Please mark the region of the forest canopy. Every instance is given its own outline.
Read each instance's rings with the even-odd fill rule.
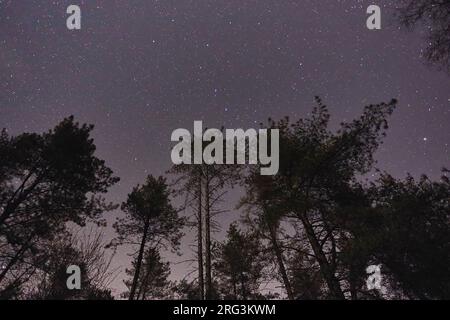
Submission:
[[[280,130],[280,170],[275,176],[260,176],[258,165],[176,164],[163,176],[143,176],[144,183],[133,188],[120,206],[106,201],[105,194],[119,179],[96,154],[96,147],[91,135],[94,126],[76,123],[72,116],[42,134],[26,133],[11,137],[5,129],[0,135],[0,296],[4,299],[103,299],[124,298],[132,300],[161,299],[384,299],[450,299],[450,182],[447,169],[442,169],[442,179],[435,181],[424,175],[417,179],[409,175],[402,179],[380,171],[377,179],[365,180],[364,176],[377,169],[375,154],[387,133],[389,120],[397,105],[397,100],[365,107],[357,119],[342,124],[338,130],[330,130],[330,113],[321,99],[317,98],[309,117],[293,121],[288,118],[268,121],[266,128]],[[111,284],[114,276],[109,249],[129,251],[129,260],[123,281],[128,290],[116,294]],[[186,256],[193,255],[194,270],[176,278],[171,275],[171,261],[167,260],[167,251]],[[109,227],[116,233],[114,239],[105,244],[105,233],[96,233],[83,242],[73,226],[87,230],[94,225],[104,229],[113,209],[120,213]],[[82,290],[74,293],[66,288],[66,267],[73,264],[79,265],[83,274]],[[383,286],[377,289],[367,287],[367,267],[381,266]],[[244,192],[234,205],[224,201],[226,192],[235,186]],[[236,210],[241,216],[227,226],[221,218],[231,210]],[[227,230],[224,241],[215,240],[215,234],[221,228]],[[282,290],[268,289],[269,283],[278,283]],[[187,243],[186,233],[194,235],[194,243]],[[181,252],[190,246],[195,248],[193,252]]]

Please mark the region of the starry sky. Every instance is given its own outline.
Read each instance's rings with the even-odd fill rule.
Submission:
[[[77,121],[95,124],[93,135],[98,149],[97,155],[105,160],[122,181],[108,193],[108,200],[122,202],[133,186],[144,181],[146,174],[161,175],[170,167],[170,133],[179,127],[192,130],[193,120],[202,120],[207,127],[246,128],[257,127],[269,117],[278,118],[289,116],[294,119],[306,116],[313,106],[313,97],[318,94],[329,107],[333,125],[358,116],[366,105],[398,98],[399,106],[390,122],[391,128],[384,144],[377,153],[378,167],[398,177],[404,177],[407,171],[416,176],[423,173],[437,179],[443,166],[449,166],[450,108],[450,75],[425,65],[421,53],[426,45],[426,24],[410,32],[399,26],[392,15],[396,1],[380,0],[363,1],[351,0],[220,0],[114,0],[94,1],[0,0],[0,128],[6,128],[10,134],[47,131],[66,116],[74,115]],[[382,9],[382,29],[374,32],[366,28],[366,7],[377,3]],[[66,8],[71,4],[80,5],[82,12],[82,27],[78,32],[66,29]],[[193,269],[187,263],[178,263],[172,267],[175,279]],[[128,267],[130,259],[123,248],[114,260],[115,266]],[[118,293],[124,289],[120,275],[114,285]],[[182,257],[167,256],[172,260],[185,261],[192,253],[188,252]],[[224,224],[234,219],[236,213],[219,218]],[[235,190],[230,197],[235,201],[240,195]],[[112,237],[112,231],[108,228],[105,235]]]

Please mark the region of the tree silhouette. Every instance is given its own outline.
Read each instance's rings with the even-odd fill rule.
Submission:
[[[170,274],[169,262],[163,262],[159,253],[155,248],[150,248],[145,251],[142,264],[138,278],[137,291],[135,296],[135,300],[160,299],[166,298],[170,296],[170,284],[168,277]],[[136,272],[136,262],[133,262],[133,269],[126,269],[126,273],[133,278]],[[128,299],[129,297],[133,283],[132,281],[125,281],[125,283],[130,290],[122,295]]]
[[[115,208],[103,199],[102,194],[107,192],[108,188],[118,181],[103,161],[94,155],[96,148],[90,135],[94,126],[74,122],[73,116],[65,119],[53,129],[42,134],[25,133],[11,138],[4,129],[0,136],[0,264],[4,266],[0,272],[0,291],[4,288],[11,290],[11,285],[17,285],[29,279],[28,275],[35,270],[32,266],[34,257],[47,250],[45,246],[48,241],[64,231],[69,221],[84,227],[87,220],[102,223],[101,214]]]
[[[266,254],[272,256],[277,266],[279,277],[283,284],[288,298],[294,300],[294,294],[286,265],[286,258],[281,237],[283,233],[281,226],[282,214],[283,210],[279,208],[281,196],[280,191],[275,189],[276,186],[271,176],[261,176],[259,167],[252,167],[248,176],[244,181],[246,188],[246,195],[241,199],[239,207],[244,208],[246,213],[243,220],[244,224],[250,228],[260,238],[262,242],[267,242],[267,247]]]
[[[371,210],[361,211],[351,221],[356,222],[350,230],[354,234],[357,247],[369,252],[368,258],[376,264],[381,263],[385,274],[391,275],[392,288],[399,290],[403,295],[413,299],[448,299],[450,295],[450,185],[448,177],[443,176],[441,181],[434,182],[424,175],[417,181],[409,175],[404,181],[398,180],[387,174],[383,174],[377,183],[373,183],[368,193],[372,203]],[[358,252],[359,257],[364,257],[364,252]]]
[[[116,270],[111,270],[111,265],[113,254],[108,256],[104,248],[105,245],[102,240],[103,235],[99,232],[91,232],[83,235],[79,232],[73,235],[68,233],[59,236],[48,244],[48,253],[42,255],[39,259],[40,260],[39,271],[36,276],[38,282],[35,289],[33,289],[29,295],[31,299],[58,300],[109,300],[113,299],[109,286],[116,276]],[[69,290],[66,283],[67,279],[67,266],[74,265],[81,267],[81,290]]]
[[[173,285],[172,289],[174,294],[174,298],[176,299],[187,300],[202,300],[199,294],[200,289],[198,287],[198,282],[190,282],[185,279],[181,279],[183,280],[179,281]]]
[[[176,210],[171,204],[169,197],[171,193],[166,183],[166,179],[162,177],[156,178],[150,175],[148,176],[144,185],[135,187],[128,196],[127,201],[123,203],[121,207],[126,216],[123,218],[118,218],[114,225],[118,237],[112,241],[111,245],[115,246],[123,244],[127,244],[140,245],[137,254],[134,266],[134,276],[130,289],[129,300],[135,299],[143,260],[146,247],[156,249],[164,245],[176,248],[179,244],[179,240],[182,234],[180,231],[184,223],[184,219],[180,218]]]
[[[367,106],[359,118],[341,125],[337,132],[329,129],[330,113],[318,97],[310,117],[293,122],[286,118],[277,121],[269,120],[268,128],[280,129],[280,169],[275,176],[261,176],[259,165],[177,165],[169,173],[176,176],[174,192],[163,177],[148,176],[144,184],[135,186],[122,204],[123,215],[118,217],[113,226],[118,235],[105,248],[128,244],[135,250],[125,283],[129,290],[122,296],[131,300],[162,299],[267,299],[279,296],[262,292],[265,281],[280,282],[288,299],[450,299],[450,182],[447,169],[443,169],[442,180],[432,181],[426,175],[416,179],[409,175],[403,180],[382,172],[375,181],[364,181],[363,177],[374,170],[374,154],[385,136],[389,117],[395,109],[396,101]],[[96,232],[84,239],[70,231],[94,224],[105,226],[103,213],[117,207],[105,201],[103,194],[118,180],[104,162],[95,156],[95,145],[90,136],[93,126],[77,124],[71,116],[49,131],[42,134],[26,133],[11,137],[4,129],[0,134],[0,299],[112,299],[111,282],[115,273],[104,247],[102,234]],[[183,227],[187,224],[172,203],[175,196],[185,196],[184,209],[191,208],[195,219],[188,224],[196,228],[198,278],[169,282],[170,264],[163,261],[164,250],[178,251]],[[232,222],[223,242],[212,241],[211,233],[221,227],[214,222],[214,216],[227,210],[222,196],[238,183],[246,191],[238,206],[244,210],[240,220]],[[67,266],[75,264],[82,269],[82,289],[73,291],[67,288]],[[382,272],[382,288],[375,290],[367,287],[367,268],[371,265],[380,265]]]
[[[197,248],[196,252],[197,260],[198,275],[197,279],[198,283],[198,295],[200,300],[205,300],[204,267],[204,241],[203,237],[204,233],[203,200],[204,191],[203,190],[203,171],[201,165],[190,165],[182,164],[173,166],[169,172],[171,174],[177,176],[173,184],[175,186],[177,195],[184,196],[184,209],[191,208],[193,212],[194,221],[188,221],[187,225],[196,229],[197,239]],[[188,283],[180,283],[183,288],[187,288]]]
[[[300,250],[295,252],[291,259],[288,260],[292,287],[292,293],[296,300],[314,300],[327,298],[327,296],[323,289],[325,284],[321,275],[320,268],[313,257],[304,253],[304,250]]]
[[[214,280],[212,276],[212,242],[211,235],[213,231],[214,216],[227,211],[221,207],[223,199],[226,193],[226,188],[232,186],[238,179],[240,170],[234,166],[228,165],[206,164],[182,164],[173,166],[168,172],[176,176],[175,184],[179,195],[184,194],[186,199],[185,203],[185,207],[190,207],[194,212],[195,221],[193,224],[197,230],[197,245],[198,279],[199,295],[201,299],[211,299],[216,291],[213,287]]]
[[[242,300],[255,299],[261,297],[259,293],[259,287],[263,279],[264,259],[261,254],[261,244],[258,237],[250,233],[244,233],[237,228],[236,224],[232,224],[229,228],[225,242],[219,245],[215,264],[215,269],[218,273],[219,283],[218,287],[220,291],[225,299]]]
[[[398,17],[401,23],[410,28],[418,24],[422,24],[427,28],[428,34],[428,45],[425,51],[424,56],[429,62],[440,66],[448,72],[450,72],[450,0],[402,0],[400,5]]]
[[[301,240],[297,245],[291,244],[301,250],[307,245],[305,254],[313,255],[327,288],[329,297],[335,299],[345,299],[345,290],[338,276],[340,271],[339,256],[339,241],[342,236],[339,223],[340,217],[337,210],[354,192],[354,184],[356,176],[368,172],[374,163],[373,155],[385,133],[387,126],[387,118],[393,111],[396,104],[395,99],[387,104],[374,105],[366,107],[362,116],[350,123],[343,123],[341,129],[335,134],[327,130],[330,116],[325,105],[317,98],[317,104],[310,119],[302,119],[292,124],[287,119],[277,122],[271,121],[269,127],[280,129],[280,171],[272,180],[253,185],[258,201],[263,204],[267,202],[272,203],[283,217],[290,220],[296,233],[296,238]]]

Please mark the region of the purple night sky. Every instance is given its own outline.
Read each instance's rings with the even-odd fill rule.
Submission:
[[[22,1],[0,0],[0,127],[14,135],[25,131],[40,132],[50,129],[66,116],[74,115],[77,121],[95,124],[94,136],[99,158],[104,158],[121,180],[107,195],[108,199],[117,203],[123,201],[133,186],[144,181],[146,174],[161,175],[170,167],[171,132],[178,128],[192,129],[194,120],[202,120],[207,127],[246,128],[257,127],[269,117],[277,119],[287,115],[294,119],[307,116],[313,106],[313,97],[318,94],[329,107],[334,125],[360,115],[364,106],[397,98],[400,104],[391,120],[388,136],[377,154],[378,167],[402,178],[408,171],[415,176],[424,173],[437,178],[442,167],[449,164],[450,146],[450,75],[426,65],[420,53],[427,44],[425,36],[426,25],[410,32],[396,23],[392,9],[397,1],[305,0],[290,1],[286,0],[188,0]],[[82,11],[82,29],[70,32],[66,27],[66,7],[71,4],[79,4]],[[366,9],[371,3],[382,7],[382,30],[371,31],[366,28]],[[189,246],[193,237],[187,229],[183,256],[165,255],[172,262],[193,258]],[[188,262],[172,265],[173,277],[178,279],[194,269]],[[129,249],[121,248],[113,263],[124,268],[130,265]],[[227,209],[233,210],[241,192],[237,189],[231,193]],[[234,211],[218,218],[224,225],[238,216]],[[122,273],[115,281],[116,294],[124,290]],[[108,217],[109,226],[105,231],[108,238],[114,236],[110,226],[118,211]],[[222,239],[221,231],[215,237]]]

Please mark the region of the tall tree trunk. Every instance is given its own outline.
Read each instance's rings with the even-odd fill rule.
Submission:
[[[294,296],[290,282],[288,277],[287,274],[285,266],[282,252],[278,244],[276,232],[274,228],[274,226],[269,223],[267,223],[269,231],[271,243],[273,249],[275,254],[278,265],[278,268],[282,278],[287,295],[289,300],[294,300]]]
[[[151,277],[150,272],[151,271],[147,270],[144,280],[142,284],[139,289],[139,292],[137,296],[137,300],[141,299],[142,300],[146,300],[147,295],[147,291],[149,284],[154,278],[154,276]]]
[[[328,261],[315,234],[313,227],[308,219],[307,220],[306,214],[298,215],[305,229],[306,234],[311,246],[315,256],[319,264],[322,276],[323,276],[329,290],[333,299],[345,299],[342,289],[335,275],[335,272]]]
[[[210,189],[209,191],[210,184],[208,168],[206,168],[205,173],[206,173],[205,182],[205,254],[206,292],[206,299],[208,300],[212,298],[212,284],[211,255],[210,220],[211,219],[210,214]]]
[[[145,284],[147,277],[147,273],[144,278],[143,283],[140,285],[139,286],[137,294],[135,294],[135,300],[139,300],[141,299],[141,295],[143,295]]]
[[[141,282],[141,286],[140,284],[139,287],[135,300],[145,300],[146,292],[148,285],[150,275],[149,274],[149,270],[146,270],[145,275]]]
[[[198,176],[198,187],[197,194],[198,192],[197,224],[197,242],[198,246],[197,250],[198,262],[198,278],[200,293],[200,299],[203,300],[205,299],[204,270],[203,272],[203,227],[202,204],[202,181],[201,170]]]
[[[356,287],[354,282],[352,281],[354,280],[350,280],[350,288],[351,300],[358,300],[358,294],[357,287]]]
[[[241,271],[240,276],[241,290],[242,300],[247,300],[248,296],[247,298],[247,291],[245,285],[244,277]]]
[[[132,286],[130,292],[129,300],[134,300],[134,298],[136,290],[140,272],[143,257],[144,253],[147,236],[149,227],[149,217],[145,222],[144,228],[144,232],[142,238],[138,256],[137,259],[135,267],[135,271],[133,279]]]

